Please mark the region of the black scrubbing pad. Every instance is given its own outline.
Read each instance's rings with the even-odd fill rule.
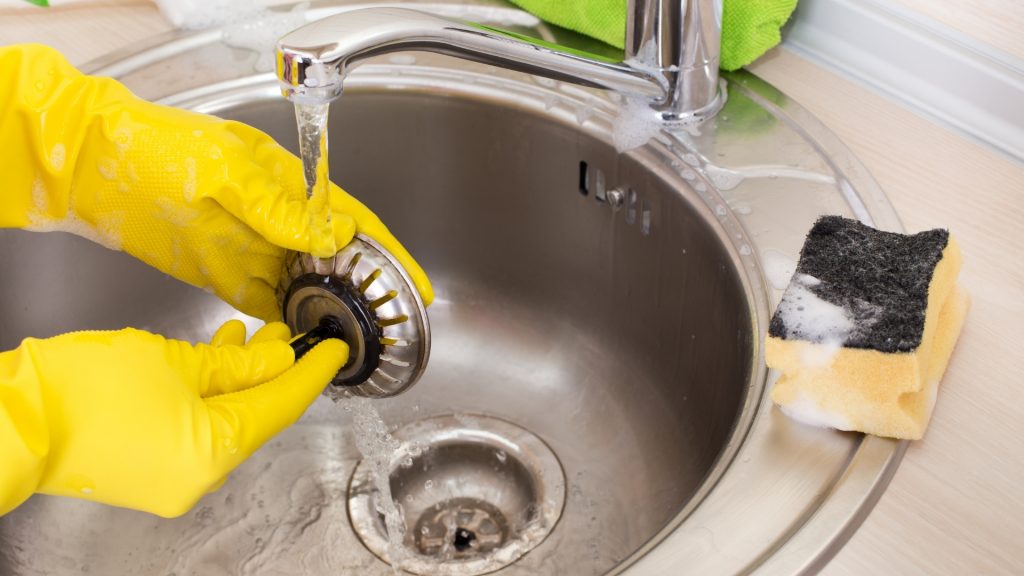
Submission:
[[[856,221],[837,216],[824,216],[819,219],[807,235],[795,273],[815,277],[820,283],[807,288],[818,298],[844,308],[855,321],[857,327],[842,344],[846,347],[876,350],[887,353],[913,351],[921,344],[928,301],[928,289],[935,269],[949,240],[949,231],[939,229],[908,235],[879,231]],[[800,338],[789,329],[778,310],[769,325],[769,334],[775,338]]]

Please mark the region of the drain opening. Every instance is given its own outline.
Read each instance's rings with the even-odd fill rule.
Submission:
[[[494,571],[513,563],[542,542],[556,525],[565,502],[565,479],[559,462],[548,446],[530,432],[504,421],[487,416],[457,416],[434,417],[407,425],[393,435],[402,443],[393,459],[389,478],[393,497],[404,513],[406,529],[400,559],[402,570],[417,574],[447,574],[455,576],[471,576]],[[366,548],[390,564],[386,527],[377,505],[371,465],[360,461],[350,483],[348,505],[353,527]]]
[[[452,543],[457,552],[463,552],[471,548],[474,540],[476,540],[476,536],[474,532],[465,528],[459,527],[456,531],[455,537]]]
[[[496,507],[477,499],[458,498],[446,502],[441,509],[422,517],[417,524],[416,537],[416,548],[419,553],[431,557],[450,556],[456,560],[483,555],[504,545],[509,539],[511,529],[503,514]]]

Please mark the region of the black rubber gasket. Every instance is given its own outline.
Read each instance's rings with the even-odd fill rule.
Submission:
[[[341,278],[309,273],[295,279],[289,287],[284,302],[288,302],[297,290],[305,288],[314,288],[329,292],[336,297],[351,311],[360,331],[364,352],[362,365],[350,377],[343,379],[336,375],[331,386],[355,386],[366,382],[379,366],[383,347],[381,343],[383,332],[368,302],[356,288]],[[292,346],[297,360],[321,341],[330,338],[340,338],[352,347],[354,341],[345,332],[340,320],[333,316],[326,316],[321,318],[318,326],[293,342]],[[351,356],[349,361],[341,370],[349,369],[355,359]]]

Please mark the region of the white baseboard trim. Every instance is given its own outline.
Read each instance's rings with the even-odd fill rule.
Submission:
[[[934,120],[988,145],[1024,164],[1024,62],[921,16],[894,8],[876,0],[801,0],[784,34],[784,45],[795,52],[857,81]]]

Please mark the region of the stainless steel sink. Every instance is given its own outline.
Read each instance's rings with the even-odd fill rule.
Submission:
[[[760,348],[768,311],[781,286],[771,280],[779,259],[794,258],[804,233],[819,212],[852,214],[889,229],[900,227],[890,207],[857,161],[804,111],[750,74],[727,78],[728,103],[714,123],[690,132],[665,133],[627,154],[616,153],[609,134],[621,104],[615,96],[433,55],[410,54],[383,58],[354,71],[331,116],[331,176],[380,215],[431,275],[438,297],[429,311],[434,341],[430,367],[414,391],[378,404],[387,422],[396,426],[443,415],[494,417],[528,431],[549,446],[564,474],[565,509],[548,538],[501,574],[730,573],[759,569],[789,574],[820,567],[852,532],[877,498],[902,455],[902,443],[801,427],[773,410],[763,393],[769,383]],[[390,569],[360,542],[352,528],[345,500],[359,456],[348,434],[348,415],[322,397],[296,426],[274,439],[185,517],[171,520],[75,500],[38,496],[0,520],[0,574],[388,574]],[[203,291],[181,284],[129,258],[68,235],[0,232],[0,349],[70,330],[134,326],[182,339],[203,340],[235,311]],[[294,150],[296,133],[291,105],[282,99],[272,76],[251,69],[256,55],[225,45],[218,33],[157,38],[150,47],[95,63],[93,71],[117,76],[145,97],[257,125]],[[227,55],[239,63],[231,75],[202,65]],[[523,31],[551,39],[557,33],[540,25]],[[477,16],[508,15],[490,5]],[[310,17],[338,9],[320,4]]]

